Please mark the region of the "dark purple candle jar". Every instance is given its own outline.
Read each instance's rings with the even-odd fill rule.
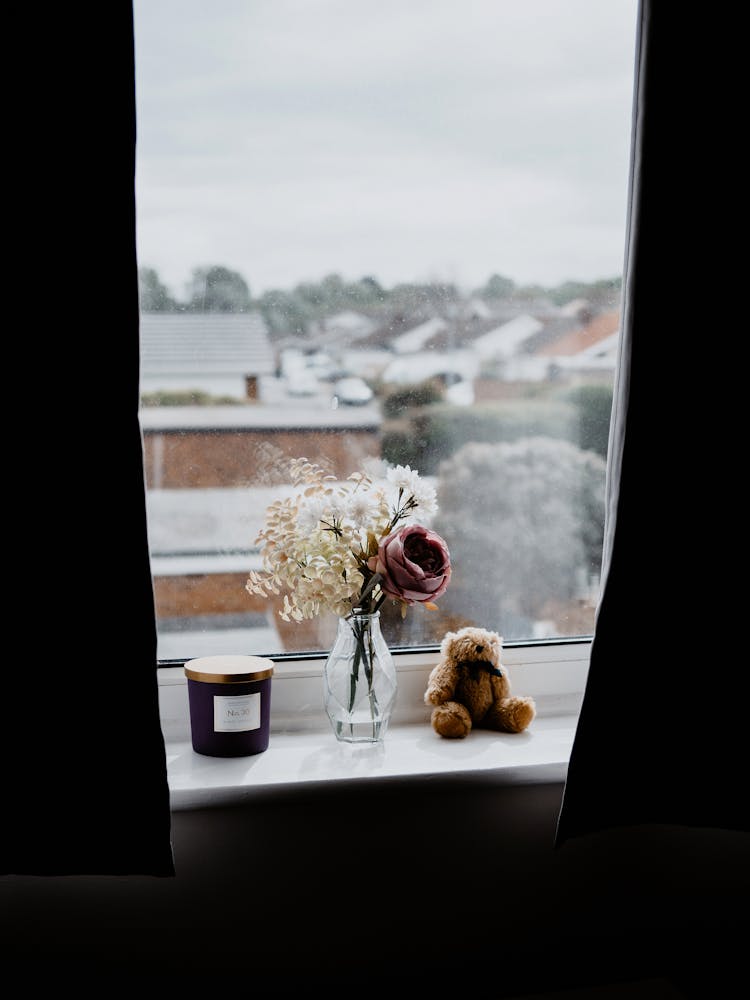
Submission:
[[[269,745],[270,723],[271,682],[274,661],[251,655],[217,655],[188,660],[184,668],[188,683],[192,743],[194,751],[207,756],[228,757],[253,755],[265,751]]]

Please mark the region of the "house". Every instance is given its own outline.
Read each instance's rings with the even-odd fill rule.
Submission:
[[[276,363],[274,353],[263,318],[259,313],[142,313],[140,324],[141,364],[141,391],[144,395],[155,392],[182,392],[197,390],[216,396],[225,396],[244,400],[257,398],[259,378],[274,372]]]
[[[558,368],[568,373],[576,373],[581,374],[601,372],[614,373],[616,365],[619,343],[619,329],[613,333],[599,341],[584,348],[574,355],[558,357],[556,364]]]
[[[543,329],[545,324],[530,314],[522,314],[509,321],[498,326],[481,335],[475,339],[472,346],[477,355],[482,362],[501,362],[508,359],[520,351],[524,342]]]
[[[586,322],[563,334],[554,341],[547,344],[537,352],[550,357],[573,356],[618,332],[620,319],[619,310],[612,310],[597,314]]]
[[[440,351],[424,350],[394,358],[382,372],[381,379],[385,384],[403,385],[416,384],[432,378],[440,378],[447,384],[462,380],[472,380],[479,375],[479,358],[472,348],[452,351]]]
[[[333,474],[345,476],[365,457],[379,456],[379,434],[382,418],[376,402],[366,406],[339,409],[303,397],[296,401],[283,396],[273,405],[143,407],[140,412],[147,489],[182,489],[233,488],[264,484],[268,479],[270,465],[276,456],[316,455],[319,462],[328,464]]]
[[[576,298],[565,303],[559,310],[559,315],[572,318],[579,320],[584,320],[591,317],[593,314],[592,304],[586,299],[582,298]]]
[[[434,317],[399,335],[392,340],[391,347],[394,352],[400,355],[411,353],[421,350],[430,339],[448,329],[445,321],[439,317]]]
[[[280,471],[288,458],[310,455],[343,480],[367,458],[379,458],[381,414],[377,404],[336,408],[308,398],[292,399],[282,394],[276,402],[253,405],[145,407],[139,412],[144,445],[151,566],[159,627],[159,655],[164,660],[201,647],[201,643],[246,643],[249,629],[256,640],[272,633],[274,618],[272,603],[245,593],[244,586],[249,569],[260,569],[254,542],[267,506],[288,488]],[[208,635],[202,635],[205,620],[212,622]],[[260,395],[272,397],[271,389]],[[278,637],[268,644],[278,646]]]
[[[359,341],[369,336],[377,328],[377,324],[369,317],[353,310],[343,310],[325,318],[317,329],[313,331],[313,340],[318,346],[327,347]]]
[[[619,334],[619,310],[600,313],[582,323],[570,323],[570,317],[551,319],[534,327],[533,317],[520,317],[507,323],[486,335],[485,356],[494,347],[494,377],[479,379],[475,386],[477,400],[488,400],[507,395],[515,386],[565,377],[605,374],[610,377],[614,371]]]
[[[614,372],[619,340],[620,310],[611,310],[596,315],[583,325],[547,344],[538,351],[536,357],[546,363],[547,369],[555,372],[578,373]]]

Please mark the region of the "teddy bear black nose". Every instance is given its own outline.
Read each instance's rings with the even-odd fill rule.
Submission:
[[[476,647],[476,652],[477,654],[481,654],[484,650],[484,646],[480,644],[479,643]]]

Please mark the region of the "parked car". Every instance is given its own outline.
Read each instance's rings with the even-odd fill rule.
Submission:
[[[290,373],[287,377],[286,381],[288,394],[292,396],[313,396],[318,392],[319,388],[318,381],[313,372],[306,369],[299,369]]]
[[[374,394],[372,390],[362,378],[355,376],[338,379],[333,388],[333,404],[334,408],[339,405],[364,405],[372,401]]]

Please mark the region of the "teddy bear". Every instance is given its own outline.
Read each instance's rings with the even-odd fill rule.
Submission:
[[[424,704],[434,706],[431,715],[431,726],[438,735],[452,739],[464,738],[474,726],[512,733],[520,733],[528,727],[536,713],[534,700],[529,697],[512,697],[507,673],[501,663],[503,637],[496,632],[472,626],[468,626],[445,634],[440,647],[440,660],[430,672],[424,698]]]

